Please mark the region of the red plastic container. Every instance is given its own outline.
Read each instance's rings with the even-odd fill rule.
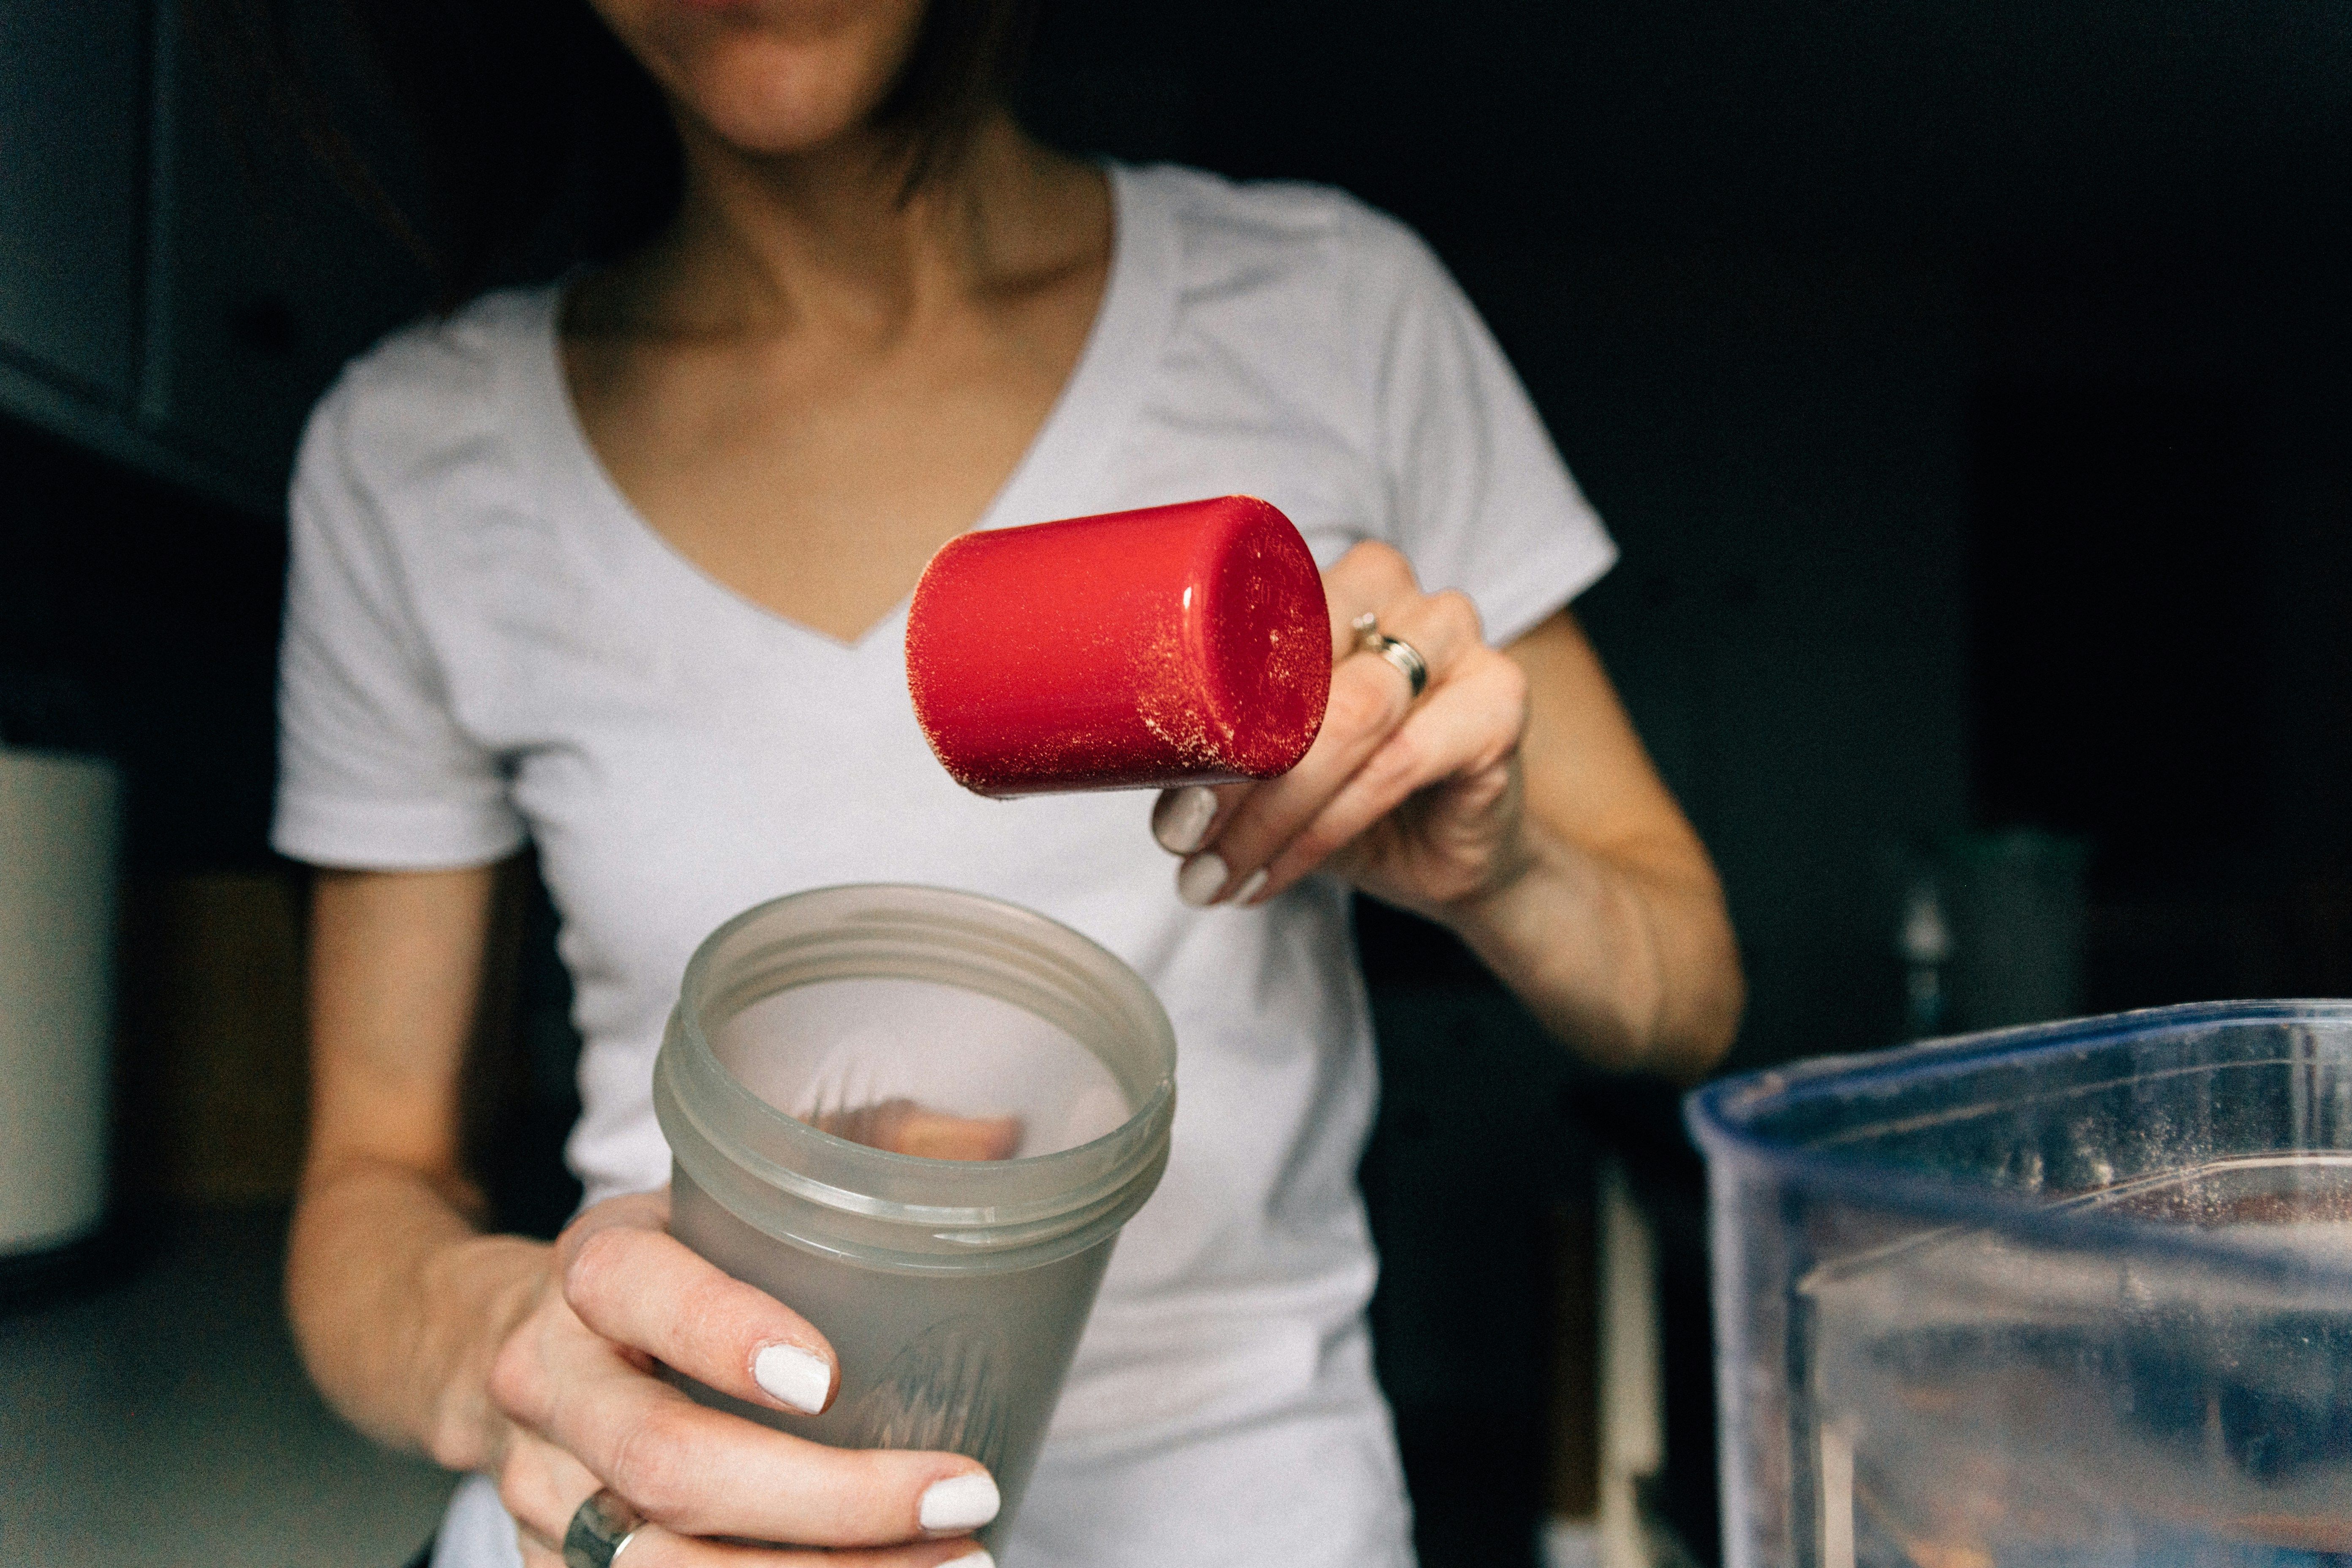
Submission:
[[[1303,757],[1321,725],[1331,674],[1331,632],[1318,570],[1295,527],[1270,503],[1238,496],[961,535],[940,549],[927,566],[910,605],[906,647],[909,688],[918,718],[940,762],[964,786],[990,796],[1234,782],[1278,776]]]

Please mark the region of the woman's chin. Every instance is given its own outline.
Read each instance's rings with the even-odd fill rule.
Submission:
[[[728,148],[751,157],[779,158],[812,153],[845,142],[855,131],[858,118],[853,114],[835,115],[806,112],[796,105],[779,110],[728,105],[711,107],[697,106],[698,115],[714,136]]]
[[[908,0],[853,0],[846,4],[778,4],[776,0],[600,0],[597,8],[618,37],[646,65],[666,93],[729,145],[751,154],[780,155],[809,152],[833,142],[864,121],[887,94],[912,44],[923,8]]]
[[[818,50],[760,49],[760,58],[718,62],[700,71],[685,99],[693,114],[726,144],[746,153],[772,156],[807,153],[840,141],[864,121],[887,82],[867,92],[851,89],[835,63],[819,57]]]

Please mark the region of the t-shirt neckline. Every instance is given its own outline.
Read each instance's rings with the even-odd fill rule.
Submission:
[[[1106,162],[1112,207],[1112,258],[1105,290],[1073,371],[1022,455],[971,528],[971,532],[1055,519],[1086,510],[1123,427],[1141,400],[1174,315],[1176,245],[1171,222],[1137,170]],[[621,491],[589,440],[572,400],[562,363],[559,327],[564,283],[540,291],[525,395],[541,412],[530,425],[542,436],[536,470],[556,480],[551,489],[559,504],[635,561],[631,580],[689,616],[719,613],[840,655],[856,655],[875,645],[895,647],[909,604],[907,595],[853,640],[844,641],[759,604],[710,575],[673,545]]]

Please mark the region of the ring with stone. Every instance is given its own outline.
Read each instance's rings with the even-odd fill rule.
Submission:
[[[1353,651],[1372,653],[1383,658],[1407,679],[1412,699],[1418,699],[1427,688],[1430,668],[1421,653],[1407,642],[1383,634],[1379,630],[1376,612],[1366,612],[1350,622],[1354,637]]]
[[[571,1518],[562,1544],[562,1560],[567,1568],[609,1568],[647,1521],[609,1488],[594,1492],[581,1504]]]

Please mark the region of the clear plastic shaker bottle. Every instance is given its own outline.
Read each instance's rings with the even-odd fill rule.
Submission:
[[[1165,1014],[1139,976],[1106,951],[1044,916],[971,894],[906,886],[849,886],[804,892],[756,907],[713,932],[690,961],[655,1069],[654,1107],[673,1152],[672,1231],[698,1253],[793,1308],[826,1335],[840,1357],[842,1386],[826,1414],[806,1418],[749,1406],[689,1383],[695,1397],[833,1446],[954,1449],[987,1464],[1003,1496],[994,1531],[1013,1517],[1120,1227],[1149,1198],[1165,1165],[1174,1102],[1174,1040]]]

